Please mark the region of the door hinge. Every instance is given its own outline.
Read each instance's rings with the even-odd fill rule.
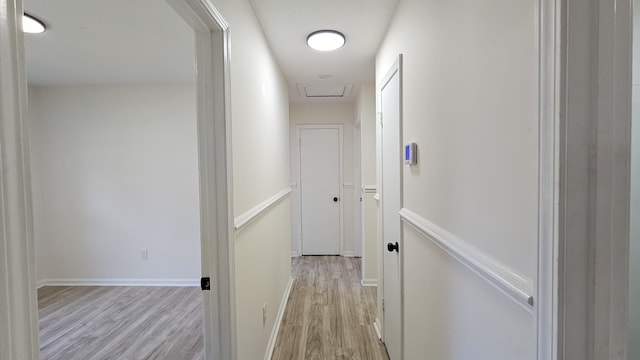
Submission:
[[[202,277],[201,280],[201,289],[204,291],[208,291],[211,289],[210,278],[208,277]]]
[[[381,302],[382,306],[382,311],[384,312],[385,310],[385,306],[384,299],[383,297]]]

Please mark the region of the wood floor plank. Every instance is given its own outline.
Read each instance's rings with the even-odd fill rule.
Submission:
[[[99,360],[114,359],[125,360],[160,359],[195,360],[204,358],[202,294],[199,288],[179,287],[45,287],[38,290],[41,340],[41,360]]]
[[[137,287],[45,287],[38,290],[41,343],[41,360],[104,360],[108,359],[131,360],[161,359],[180,360],[199,360],[204,358],[203,333],[202,293],[199,288]],[[377,337],[373,325],[376,314],[376,288],[363,288],[359,283],[360,259],[329,256],[301,257],[292,259],[292,274],[295,280],[283,318],[272,360],[346,359],[355,360],[388,360],[384,346]]]
[[[334,256],[306,256],[292,259],[292,274],[295,281],[288,300],[272,358],[274,360],[336,360],[340,359],[361,360],[389,360],[385,347],[377,337],[373,324],[376,314],[376,293],[375,288],[361,286],[359,278],[360,270],[360,259]]]

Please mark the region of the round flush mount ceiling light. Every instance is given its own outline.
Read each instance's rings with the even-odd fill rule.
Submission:
[[[25,13],[23,16],[22,20],[23,32],[28,33],[36,34],[45,32],[46,28],[43,22],[36,18],[30,15]]]
[[[322,51],[331,51],[336,50],[344,46],[345,42],[345,36],[341,33],[337,31],[331,30],[320,30],[312,33],[308,35],[307,40],[307,45],[311,48],[315,50]]]

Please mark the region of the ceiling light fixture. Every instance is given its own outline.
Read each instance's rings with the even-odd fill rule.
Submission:
[[[23,32],[28,33],[36,34],[45,32],[46,28],[43,22],[36,18],[30,15],[25,13],[23,16],[22,20]]]
[[[307,40],[307,45],[311,48],[315,50],[322,51],[331,51],[336,50],[344,46],[345,42],[345,36],[341,33],[337,31],[331,30],[320,30],[312,33],[308,35]]]

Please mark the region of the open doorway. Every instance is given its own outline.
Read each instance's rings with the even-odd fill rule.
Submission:
[[[40,285],[120,285],[173,286],[164,292],[145,289],[141,293],[154,293],[155,305],[143,301],[140,310],[159,309],[162,317],[169,316],[168,308],[190,309],[195,315],[176,314],[196,332],[177,332],[189,337],[189,349],[176,349],[179,358],[229,356],[234,352],[230,334],[234,331],[231,310],[230,257],[228,235],[231,228],[228,185],[230,164],[226,152],[228,64],[226,23],[209,1],[172,4],[175,10],[163,3],[103,4],[99,12],[92,6],[90,11],[118,26],[110,31],[107,24],[80,16],[78,21],[63,21],[61,25],[41,14],[51,29],[64,30],[68,24],[80,39],[77,44],[52,34],[41,52],[59,61],[51,68],[34,68],[45,80],[33,89],[33,115],[46,120],[36,145],[34,167],[34,192],[47,200],[44,207],[36,209],[36,230],[42,238],[69,234],[82,238],[61,251],[55,243],[56,254],[41,244],[37,259],[53,255],[54,260],[38,262]],[[144,334],[131,335],[134,328],[150,330],[163,322],[150,316],[146,320],[135,310],[134,322],[114,331],[115,319],[108,319],[111,338],[96,340],[97,334],[85,336],[84,351],[96,356],[105,351],[129,351],[117,339],[129,342],[144,338]],[[127,287],[114,305],[135,301],[144,296]],[[56,46],[74,56],[61,60],[53,56]],[[133,257],[125,250],[112,248],[121,243],[138,248]],[[215,283],[216,294],[200,293],[199,284],[207,291],[210,283]],[[185,57],[159,54],[152,49],[179,52]],[[102,342],[102,350],[90,349],[91,342]],[[66,217],[66,225],[50,220],[57,216]],[[55,291],[44,290],[43,298],[55,297]],[[155,343],[163,342],[161,333],[153,333]],[[214,267],[216,278],[201,282],[200,274],[208,280]],[[70,79],[63,89],[53,88],[63,81]],[[181,74],[170,70],[184,63]],[[184,294],[173,287],[190,286]],[[134,351],[150,351],[147,343]],[[146,268],[136,269],[137,261],[145,262]],[[155,347],[166,355],[174,350]],[[88,58],[98,59],[97,63],[82,62]],[[84,275],[70,275],[74,271],[86,271]],[[195,62],[200,70],[196,79],[194,69]],[[95,226],[91,231],[73,231]],[[73,12],[63,6],[65,16]],[[180,83],[185,73],[190,80]],[[113,71],[112,67],[123,71],[124,75]],[[142,245],[134,239],[146,241],[148,245]],[[97,238],[97,245],[86,243]],[[176,300],[173,304],[166,303],[168,298]],[[80,3],[74,10],[83,11]],[[171,28],[178,23],[182,30]],[[74,358],[66,352],[63,358]],[[105,260],[116,258],[115,264]]]

